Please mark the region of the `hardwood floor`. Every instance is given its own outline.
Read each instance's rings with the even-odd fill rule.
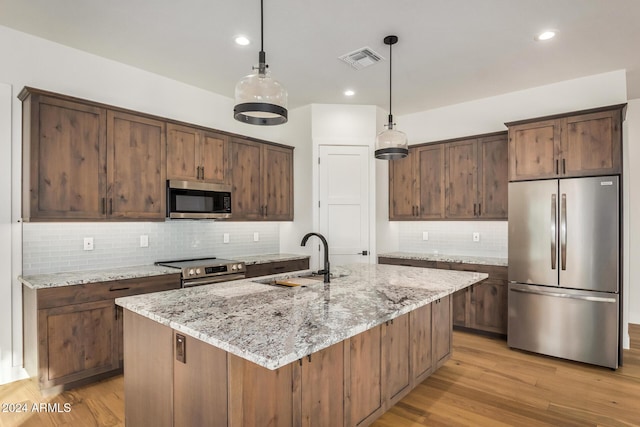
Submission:
[[[454,332],[452,359],[374,423],[374,427],[440,426],[640,426],[640,325],[630,325],[631,347],[624,355],[624,366],[616,371],[508,349],[505,341],[458,331]],[[0,413],[0,427],[25,426],[124,426],[124,401],[123,380],[120,376],[66,392],[51,398],[43,398],[32,381],[26,380],[0,386],[0,402],[3,410],[9,409],[4,404],[27,404],[28,413]],[[51,406],[48,412],[39,406],[43,403],[59,404],[58,408]],[[70,404],[70,412],[64,413],[64,403]],[[42,412],[33,411],[33,404]]]

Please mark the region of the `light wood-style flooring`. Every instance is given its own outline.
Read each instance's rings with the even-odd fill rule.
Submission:
[[[456,331],[454,335],[452,359],[374,423],[375,427],[437,426],[640,426],[640,325],[630,325],[631,349],[624,353],[624,366],[616,371],[507,349],[506,341]],[[26,380],[0,386],[0,404],[27,404],[29,413],[0,413],[0,426],[35,426],[39,427],[60,426],[124,426],[124,396],[122,375],[101,382],[66,392],[51,398],[43,398],[32,381]],[[71,412],[32,412],[34,403],[39,407],[41,403],[59,404],[59,410],[64,411],[64,403],[70,403]]]

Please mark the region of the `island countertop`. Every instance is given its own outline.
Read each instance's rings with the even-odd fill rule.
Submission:
[[[488,274],[387,265],[355,264],[335,269],[336,276],[330,284],[319,283],[300,287],[279,287],[257,282],[268,279],[243,280],[115,299],[116,303],[126,309],[269,369],[276,369],[400,316],[487,278]],[[291,274],[274,276],[280,278],[291,277]]]

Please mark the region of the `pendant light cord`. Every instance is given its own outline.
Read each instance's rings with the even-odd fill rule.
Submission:
[[[264,28],[263,11],[263,0],[261,0],[261,51],[264,51],[264,45],[263,41],[264,37],[264,33],[263,26]]]
[[[266,60],[266,55],[264,51],[264,30],[263,7],[263,0],[260,1],[261,7],[260,16],[261,24],[261,49],[259,53],[259,58],[258,73],[263,77],[266,73],[266,67],[267,69]]]
[[[392,112],[392,44],[389,45],[390,53],[389,55],[390,61],[389,84],[389,105],[390,109],[389,114],[391,118]]]

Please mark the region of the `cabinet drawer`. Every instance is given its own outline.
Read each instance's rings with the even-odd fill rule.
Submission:
[[[173,289],[178,289],[180,286],[180,274],[164,275],[138,278],[85,284],[42,289],[37,290],[37,301],[38,309],[57,307],[73,304],[111,299],[127,296],[161,291]]]
[[[436,262],[434,261],[423,260],[413,259],[393,258],[389,257],[378,257],[378,264],[384,264],[404,266],[409,266],[427,268],[436,268]]]
[[[272,262],[257,264],[246,265],[246,277],[249,278],[268,275],[309,269],[309,258],[304,259]]]

